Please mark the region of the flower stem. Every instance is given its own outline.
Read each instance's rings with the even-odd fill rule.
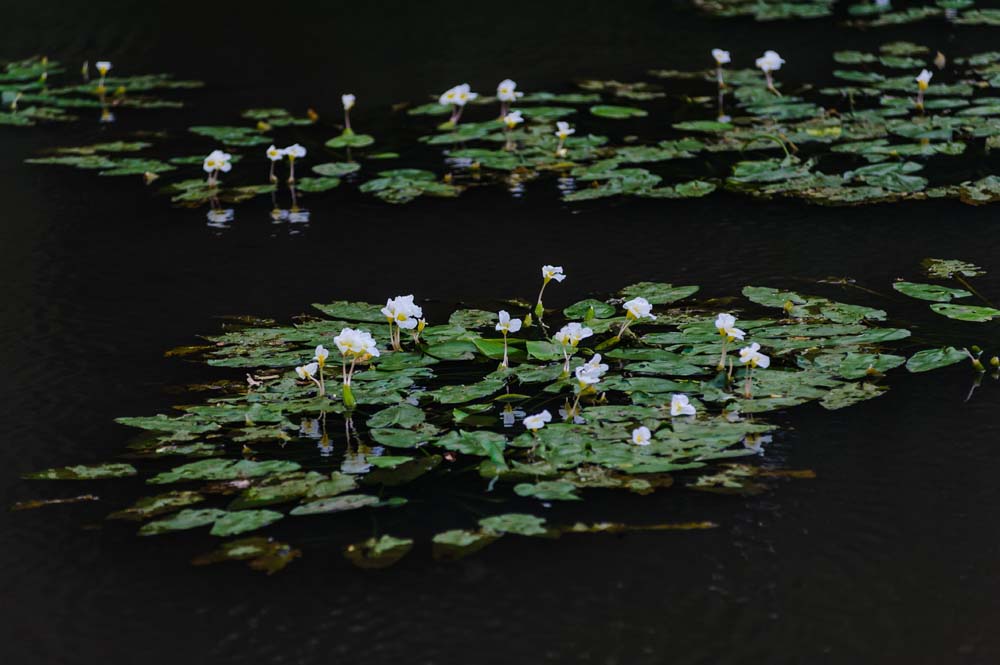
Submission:
[[[503,354],[502,367],[506,368],[509,367],[508,352],[507,338],[507,334],[504,330],[503,334],[504,352]]]
[[[541,320],[544,312],[543,302],[542,300],[545,289],[550,280],[549,278],[545,278],[539,292],[534,312],[537,317]]]
[[[357,403],[352,391],[350,383],[343,383],[343,401],[345,405],[348,409],[353,409]]]

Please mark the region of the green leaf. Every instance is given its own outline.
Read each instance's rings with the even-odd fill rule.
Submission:
[[[931,258],[927,258],[922,261],[922,265],[929,276],[945,279],[958,275],[966,277],[974,277],[983,275],[986,272],[980,267],[970,263],[958,260],[950,260]]]
[[[648,115],[648,112],[642,109],[633,107],[609,105],[598,105],[590,107],[590,113],[599,117],[615,119],[625,119],[635,117],[644,117]]]
[[[690,296],[699,290],[699,286],[674,286],[668,283],[650,282],[640,282],[626,287],[621,292],[623,296],[627,298],[642,297],[655,305],[669,304]]]
[[[573,304],[563,310],[563,313],[567,319],[584,320],[595,318],[603,319],[613,317],[616,311],[614,306],[602,301],[593,299],[587,299]]]
[[[343,320],[386,324],[386,317],[381,312],[381,307],[370,303],[342,301],[337,301],[329,304],[313,304],[313,307],[330,317]]]
[[[140,536],[159,535],[165,533],[196,528],[212,524],[219,518],[226,514],[226,511],[215,509],[186,509],[166,519],[151,522],[143,526],[138,532]]]
[[[901,281],[893,283],[893,288],[903,294],[915,298],[937,302],[947,302],[953,299],[967,297],[973,294],[963,289],[945,287],[937,285]]]
[[[838,370],[839,374],[845,378],[852,379],[861,378],[872,373],[883,373],[901,365],[906,361],[905,357],[891,354],[868,354],[851,352],[847,354],[841,362]]]
[[[170,512],[176,509],[204,501],[206,497],[196,492],[183,491],[181,492],[171,492],[150,497],[145,497],[138,500],[130,507],[110,514],[107,519],[114,519],[134,521],[141,521],[154,516]]]
[[[945,347],[938,349],[928,349],[915,353],[906,363],[906,368],[911,372],[924,372],[958,363],[968,358],[967,352],[958,350],[953,347]]]
[[[580,500],[580,497],[576,495],[576,486],[570,482],[562,481],[543,481],[533,484],[525,483],[519,484],[514,487],[515,493],[519,496],[536,498],[542,500]]]
[[[211,535],[222,537],[227,537],[255,530],[271,524],[283,518],[283,513],[269,510],[244,510],[235,512],[227,512],[217,518],[211,531]]]
[[[365,147],[373,144],[376,140],[372,136],[365,134],[346,133],[331,139],[326,142],[324,146],[335,149],[352,147],[355,148]]]
[[[377,539],[371,538],[366,541],[349,545],[345,550],[344,554],[347,559],[360,568],[371,569],[379,569],[393,565],[410,551],[414,541],[407,538],[399,538],[388,535],[383,535]]]
[[[223,459],[207,459],[180,466],[151,478],[147,482],[151,484],[162,484],[198,480],[231,480],[241,478],[250,478],[299,470],[300,465],[290,461],[277,460],[260,462],[249,460],[236,461]]]
[[[1000,310],[989,307],[964,305],[937,303],[930,306],[933,311],[949,318],[962,321],[973,322],[988,322],[1000,315]]]
[[[127,464],[107,463],[108,464],[82,465],[52,468],[26,474],[22,477],[32,480],[96,480],[129,477],[137,475],[137,470],[131,465]]]
[[[314,165],[311,170],[320,176],[331,177],[339,177],[356,172],[362,167],[356,162],[331,162]]]
[[[405,428],[412,428],[424,422],[425,418],[424,412],[420,409],[409,404],[404,403],[388,407],[380,411],[368,419],[367,424],[370,428],[398,427]]]
[[[501,534],[490,533],[483,531],[456,530],[440,532],[432,538],[433,548],[433,555],[435,559],[454,560],[462,558],[480,550],[487,545],[498,539]]]
[[[322,499],[303,504],[292,510],[289,514],[297,516],[340,512],[374,505],[380,503],[376,496],[352,494],[338,497]]]
[[[542,527],[546,520],[529,514],[509,513],[479,520],[480,526],[486,531],[495,534],[509,533],[528,536],[539,535],[545,535],[548,531]]]
[[[295,185],[298,190],[305,192],[321,192],[330,190],[338,187],[341,181],[339,177],[322,177],[318,178],[308,177],[304,177],[297,180]]]
[[[866,382],[850,383],[834,389],[829,392],[820,400],[820,405],[829,410],[838,410],[881,395],[887,390]]]

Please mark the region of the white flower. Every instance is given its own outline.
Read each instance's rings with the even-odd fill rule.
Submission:
[[[739,352],[739,359],[742,364],[750,364],[751,367],[757,367],[766,368],[770,365],[770,360],[768,356],[759,352],[760,344],[754,342],[750,346],[742,348]]]
[[[505,79],[498,84],[497,91],[497,99],[503,102],[511,102],[516,101],[516,99],[523,96],[523,92],[516,91],[517,84],[512,79]]]
[[[721,49],[716,48],[711,50],[711,54],[719,66],[726,64],[731,62],[731,57],[729,52]]]
[[[542,275],[544,280],[547,281],[554,279],[558,282],[562,282],[566,277],[561,266],[544,265],[542,268]]]
[[[736,340],[743,340],[745,336],[745,332],[735,327],[736,317],[726,313],[720,313],[715,321],[715,325],[721,336],[727,337],[729,341]]]
[[[778,71],[786,61],[776,52],[772,50],[767,50],[762,57],[756,59],[755,63],[757,67],[765,72]]]
[[[274,162],[282,160],[285,154],[284,150],[276,148],[276,146],[272,145],[266,151],[267,158]]]
[[[448,105],[455,104],[456,102],[458,91],[458,85],[444,92],[439,98],[439,105]]]
[[[507,311],[503,310],[498,312],[499,321],[495,327],[497,331],[505,333],[513,333],[518,332],[521,328],[523,322],[519,319],[512,319]]]
[[[339,335],[334,338],[334,343],[343,355],[357,357],[371,356],[378,357],[380,353],[375,341],[369,332],[356,329],[344,328]]]
[[[343,94],[341,98],[342,100],[343,107],[345,111],[350,110],[355,104],[356,100],[356,96],[353,94]]]
[[[320,366],[325,366],[326,359],[329,355],[329,351],[322,345],[318,345],[315,349],[314,361],[318,361]]]
[[[675,416],[687,415],[692,416],[696,414],[696,410],[694,406],[690,404],[689,399],[686,395],[680,394],[675,394],[671,396],[670,410],[671,416]]]
[[[641,446],[648,446],[651,442],[651,432],[649,428],[645,426],[640,426],[632,431],[631,440],[633,444]]]
[[[315,374],[318,370],[318,364],[314,362],[305,365],[296,367],[295,370],[300,379],[312,379]]]
[[[557,130],[555,134],[560,140],[564,140],[571,135],[575,133],[575,129],[570,127],[569,123],[564,121],[557,121]]]
[[[460,89],[458,90],[456,104],[459,106],[463,106],[468,102],[478,98],[478,93],[471,92],[469,84],[463,84],[457,87]]]
[[[537,414],[526,416],[523,420],[523,424],[528,430],[535,431],[540,429],[545,426],[546,423],[551,422],[552,416],[548,410],[544,410]]]
[[[465,83],[450,89],[441,95],[439,99],[439,104],[444,105],[449,105],[464,106],[467,102],[477,98],[479,94],[471,92],[469,84]]]
[[[926,69],[922,69],[920,73],[915,79],[918,85],[921,90],[926,90],[933,75],[930,71]]]
[[[564,346],[576,347],[582,340],[593,335],[593,330],[576,322],[568,323],[553,336],[556,341]]]
[[[624,307],[630,317],[635,319],[648,318],[655,320],[657,317],[652,314],[652,305],[645,299],[641,297],[637,297],[624,303]]]
[[[579,383],[583,386],[594,385],[599,382],[604,373],[608,371],[608,365],[600,362],[602,358],[600,354],[596,354],[586,363],[576,368],[575,375]]]
[[[297,143],[283,149],[283,151],[290,160],[305,156],[307,151],[304,147]]]
[[[219,150],[215,150],[205,158],[203,165],[203,170],[208,173],[218,171],[227,172],[231,170],[231,154]]]
[[[521,111],[514,110],[501,118],[509,129],[512,129],[524,121]]]
[[[112,63],[109,61],[98,61],[94,64],[96,68],[101,75],[102,76],[106,76],[108,72],[112,69]]]
[[[419,323],[419,319],[423,316],[422,308],[414,304],[414,296],[412,295],[400,296],[387,300],[386,306],[380,312],[391,322],[395,322],[401,329],[413,329],[417,327]]]

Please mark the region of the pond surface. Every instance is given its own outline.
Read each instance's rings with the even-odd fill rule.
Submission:
[[[64,489],[63,496],[93,491],[102,501],[0,514],[1,652],[8,663],[314,662],[347,657],[374,663],[745,663],[988,663],[1000,660],[996,523],[1000,517],[997,386],[989,377],[967,402],[974,374],[963,364],[926,375],[894,374],[888,394],[841,412],[799,406],[767,450],[768,463],[816,472],[816,479],[781,483],[768,493],[747,497],[669,491],[586,501],[589,519],[617,519],[631,511],[647,522],[713,521],[720,527],[706,531],[576,535],[553,539],[507,538],[458,563],[435,562],[424,547],[383,572],[354,569],[309,522],[294,533],[309,555],[269,578],[237,565],[195,568],[185,562],[205,550],[204,540],[186,534],[139,540],[132,529],[108,528],[103,517],[141,493],[141,481],[108,481]],[[0,337],[6,379],[0,383],[0,503],[52,496],[19,476],[46,467],[114,460],[134,434],[112,419],[164,411],[179,400],[177,386],[206,379],[206,368],[162,356],[165,350],[219,330],[222,315],[249,314],[285,321],[316,303],[340,299],[380,301],[388,294],[413,292],[441,311],[534,295],[542,263],[562,263],[571,277],[545,298],[559,307],[642,280],[702,285],[701,297],[733,295],[747,283],[814,291],[816,280],[847,276],[879,296],[844,287],[842,300],[884,307],[925,342],[996,349],[997,323],[971,324],[932,316],[923,302],[888,297],[896,277],[917,278],[924,257],[960,258],[987,268],[976,289],[1000,299],[1000,233],[993,208],[943,200],[848,208],[828,208],[719,193],[697,200],[612,199],[567,206],[551,181],[514,198],[499,188],[472,189],[459,198],[391,206],[348,189],[310,202],[311,221],[303,227],[271,224],[269,200],[244,202],[229,229],[206,226],[204,210],[176,209],[134,180],[22,164],[43,148],[105,140],[100,126],[82,124],[3,129],[0,189],[5,201],[0,269],[5,298]],[[114,132],[202,122],[229,123],[236,109],[273,105],[334,111],[347,87],[366,100],[365,129],[388,142],[399,131],[387,107],[469,79],[483,89],[510,75],[525,89],[567,90],[572,76],[637,80],[649,68],[700,69],[715,45],[745,56],[776,47],[788,61],[781,75],[800,80],[829,69],[829,52],[903,38],[943,50],[989,51],[996,33],[933,22],[863,32],[824,21],[762,23],[712,20],[675,3],[635,2],[626,10],[595,1],[541,8],[531,3],[478,7],[441,3],[336,6],[279,13],[235,2],[134,7],[108,2],[72,8],[21,5],[4,7],[0,59],[15,59],[46,51],[68,64],[103,57],[141,71],[162,71],[207,82],[186,110],[120,114]],[[449,529],[455,513],[430,496],[424,522]],[[377,532],[379,516],[346,516],[344,530]],[[973,165],[942,162],[942,167],[997,173],[995,156]],[[365,228],[363,243],[345,244],[345,229]]]

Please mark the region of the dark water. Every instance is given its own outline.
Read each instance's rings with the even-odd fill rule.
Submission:
[[[308,663],[354,658],[369,663],[992,663],[1000,661],[999,455],[995,414],[1000,394],[990,378],[968,403],[971,374],[965,366],[917,377],[895,372],[886,396],[840,412],[802,406],[767,452],[769,462],[816,470],[817,480],[782,484],[769,494],[747,498],[664,492],[589,507],[595,517],[629,514],[665,521],[711,519],[721,528],[699,533],[567,536],[555,541],[508,538],[457,564],[436,563],[419,547],[396,567],[373,574],[355,570],[322,541],[335,535],[299,530],[306,557],[270,579],[236,565],[197,570],[185,563],[205,542],[182,536],[139,541],[129,529],[102,527],[108,509],[139,491],[140,480],[66,488],[24,483],[19,474],[54,465],[103,461],[118,455],[131,433],[111,421],[117,415],[161,412],[175,400],[168,387],[206,375],[205,370],[161,357],[163,350],[218,328],[222,314],[250,313],[287,319],[318,301],[379,298],[407,291],[444,305],[534,293],[541,262],[563,263],[571,277],[546,302],[607,292],[641,279],[700,284],[706,296],[732,295],[748,282],[816,290],[808,281],[845,275],[886,295],[895,276],[917,277],[921,257],[963,258],[1000,271],[996,211],[949,201],[833,210],[719,195],[696,201],[612,201],[573,207],[559,203],[552,183],[532,183],[521,200],[497,190],[470,191],[459,199],[391,207],[344,188],[311,201],[312,223],[296,231],[269,223],[267,201],[244,203],[227,231],[207,228],[203,211],[178,211],[134,181],[21,164],[39,148],[99,139],[99,129],[83,124],[2,131],[0,277],[4,294],[0,330],[0,503],[90,490],[108,501],[0,515],[0,663]],[[710,47],[722,45],[744,59],[774,47],[789,61],[781,75],[800,80],[829,69],[829,51],[905,38],[945,50],[987,51],[996,33],[931,24],[862,33],[820,22],[763,24],[707,21],[675,3],[314,3],[273,5],[99,2],[76,6],[2,3],[0,58],[18,58],[42,51],[70,63],[107,57],[124,71],[167,71],[209,82],[184,112],[124,113],[114,130],[231,122],[242,107],[279,105],[333,112],[341,91],[356,91],[366,130],[380,137],[402,136],[388,107],[468,80],[481,90],[510,75],[525,89],[564,89],[574,76],[637,78],[649,67],[704,67]],[[843,300],[882,306],[915,332],[915,342],[977,343],[995,350],[997,327],[935,319],[922,303],[846,290]],[[940,162],[963,173],[989,173],[987,162]],[[1000,297],[999,271],[977,280],[980,291]],[[431,513],[415,529],[446,526],[455,515]],[[370,517],[348,517],[344,528],[364,529]],[[345,239],[351,229],[364,229],[364,244]],[[197,143],[177,132],[180,152]]]

